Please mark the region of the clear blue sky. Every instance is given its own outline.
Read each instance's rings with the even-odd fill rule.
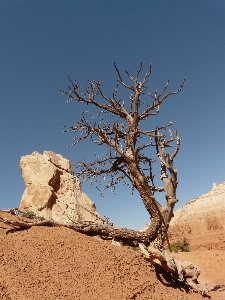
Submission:
[[[104,91],[110,96],[114,87],[116,75],[113,65],[114,60],[122,73],[125,68],[133,74],[142,60],[144,72],[148,71],[150,62],[153,64],[153,72],[149,81],[150,88],[154,92],[156,88],[161,89],[169,78],[172,91],[186,78],[184,89],[179,95],[169,98],[161,108],[160,123],[166,123],[171,120],[175,121],[181,138],[181,149],[174,163],[179,170],[179,184],[177,195],[179,199],[178,208],[189,200],[209,191],[213,182],[220,183],[225,179],[225,59],[225,1],[197,1],[131,1],[64,1],[44,1],[39,0],[25,1],[0,0],[0,95],[1,99],[0,114],[0,190],[0,208],[18,207],[24,190],[24,184],[19,166],[20,157],[36,151],[42,153],[48,149],[61,154],[72,162],[90,157],[92,147],[90,143],[68,148],[72,136],[62,132],[61,126],[74,124],[79,117],[81,110],[74,104],[65,104],[65,98],[58,94],[58,85],[66,90],[68,83],[67,73],[85,88],[87,80],[96,78],[104,82]],[[97,205],[97,210],[100,214],[109,216],[119,226],[140,229],[148,222],[149,218],[138,195],[131,196],[130,191],[120,187],[116,198],[108,192],[103,199],[95,189],[84,183],[83,190]],[[152,128],[151,120],[148,128]]]

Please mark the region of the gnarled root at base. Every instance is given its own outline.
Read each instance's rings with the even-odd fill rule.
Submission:
[[[163,250],[163,252],[157,249],[152,246],[147,247],[143,244],[139,242],[139,248],[141,253],[154,265],[159,265],[165,270],[170,273],[172,278],[179,281],[183,282],[187,285],[193,290],[205,296],[210,297],[209,292],[209,288],[204,284],[199,281],[198,278],[201,272],[199,268],[190,262],[174,259],[171,254],[168,250]]]

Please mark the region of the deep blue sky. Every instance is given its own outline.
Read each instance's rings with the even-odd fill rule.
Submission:
[[[68,83],[67,73],[85,88],[87,80],[96,78],[104,82],[104,90],[110,97],[117,77],[113,65],[114,60],[122,73],[127,68],[133,75],[142,60],[144,73],[148,71],[150,62],[153,64],[153,72],[149,80],[149,87],[154,92],[156,88],[162,89],[169,78],[171,91],[177,89],[185,77],[186,81],[183,91],[179,95],[169,98],[161,108],[160,124],[175,120],[181,139],[181,149],[174,163],[179,170],[179,184],[177,196],[180,200],[176,207],[182,206],[189,200],[209,191],[213,182],[220,183],[225,179],[225,137],[224,133],[225,125],[225,1],[172,1],[110,1],[43,1],[39,0],[25,1],[0,0],[0,7],[0,95],[1,99],[0,114],[0,166],[0,208],[18,207],[24,189],[24,185],[19,166],[20,157],[36,151],[41,153],[48,149],[60,154],[72,161],[90,157],[92,147],[90,143],[68,148],[73,136],[62,132],[61,126],[74,124],[79,118],[81,107],[74,104],[65,104],[65,98],[58,94],[58,85],[66,90]],[[149,218],[137,193],[132,198],[129,191],[120,186],[116,199],[111,193],[106,193],[103,199],[95,189],[84,183],[83,190],[97,204],[97,210],[100,214],[110,216],[117,225],[137,229],[144,227]],[[149,128],[153,126],[150,119]]]

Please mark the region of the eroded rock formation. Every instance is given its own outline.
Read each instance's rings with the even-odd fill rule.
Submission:
[[[189,201],[182,207],[174,212],[174,216],[171,221],[171,225],[184,223],[188,220],[199,220],[200,224],[199,225],[199,230],[205,231],[210,229],[215,225],[217,230],[220,226],[222,229],[225,225],[225,180],[222,184],[218,184],[213,183],[213,187],[212,190],[198,198]],[[217,222],[213,225],[208,225],[214,223],[208,220],[214,219],[217,218]],[[203,221],[199,216],[203,214],[205,216]]]
[[[188,238],[191,242],[191,244],[195,244],[195,249],[207,248],[208,249],[225,249],[224,231],[225,227],[225,181],[220,184],[213,184],[213,188],[208,193],[204,194],[200,197],[189,201],[182,207],[174,212],[174,216],[171,221],[170,226],[169,232],[174,240],[181,239],[184,237]],[[213,244],[209,244],[209,237],[214,238],[218,237]],[[205,241],[205,243],[199,242],[197,240]],[[205,238],[201,239],[203,235]]]
[[[23,211],[28,210],[33,211],[36,215],[62,222],[71,222],[71,220],[100,221],[96,216],[99,216],[96,210],[95,204],[90,200],[86,194],[81,191],[79,179],[73,175],[73,174],[69,160],[63,158],[60,154],[56,154],[51,151],[45,151],[43,155],[36,152],[34,152],[30,155],[23,156],[20,161],[20,166],[25,184],[26,188],[23,194],[19,209]]]

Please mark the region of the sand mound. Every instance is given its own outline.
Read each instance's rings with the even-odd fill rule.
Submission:
[[[160,269],[156,271],[139,253],[126,247],[121,248],[113,245],[109,242],[86,236],[66,228],[60,227],[34,227],[28,230],[15,230],[1,222],[0,225],[0,299],[9,300],[48,300],[78,299],[81,300],[94,299],[92,300],[123,299],[158,299],[166,300],[169,299],[194,299],[192,300],[202,299],[201,295],[189,291],[181,284],[174,282]],[[15,218],[17,217],[4,213],[0,213],[1,217]]]

